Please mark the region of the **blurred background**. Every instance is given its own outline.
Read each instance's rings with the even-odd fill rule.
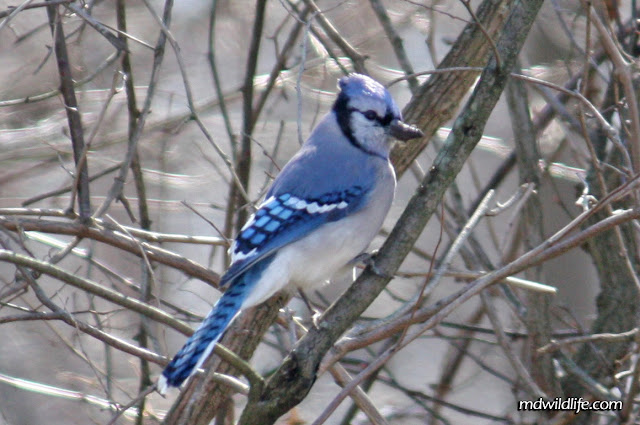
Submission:
[[[67,227],[7,228],[13,217],[67,224],[76,167],[67,112],[60,90],[60,62],[54,51],[55,28],[62,27],[84,135],[92,212],[109,200],[110,204],[101,215],[103,227],[144,241],[123,228],[145,229],[165,236],[147,242],[221,274],[226,270],[226,243],[277,174],[335,99],[337,78],[357,68],[314,12],[303,13],[309,2],[267,1],[258,46],[255,37],[256,1],[177,1],[171,8],[170,35],[160,65],[154,51],[162,32],[158,22],[167,5],[160,1],[53,1],[53,16],[38,1],[0,1],[0,184],[1,248],[47,262],[77,276],[159,308],[195,327],[220,295],[218,290],[180,268],[149,260],[119,246],[76,234]],[[117,408],[135,399],[146,378],[154,382],[162,368],[115,347],[54,316],[14,262],[3,259],[0,272],[0,425],[109,423]],[[525,398],[519,378],[498,342],[482,301],[477,296],[389,360],[368,389],[372,400],[391,424],[546,423],[539,413],[517,411],[517,400]],[[316,2],[338,35],[365,58],[366,72],[385,85],[407,73],[374,6],[380,7],[399,38],[413,73],[434,70],[447,55],[464,28],[472,23],[481,1],[328,1]],[[481,141],[445,199],[441,217],[432,219],[393,281],[361,319],[363,323],[392,314],[422,289],[428,272],[437,265],[464,222],[455,212],[469,209],[515,148],[508,101],[504,95],[491,115]],[[522,73],[562,86],[577,76],[588,99],[599,109],[605,102],[613,68],[608,58],[594,55],[603,48],[582,1],[545,1],[519,57]],[[575,202],[582,195],[592,162],[585,138],[558,110],[536,138],[540,182],[532,195],[540,208],[535,230],[543,241],[583,211]],[[130,344],[170,358],[186,339],[185,334],[46,273],[33,277],[52,302],[78,320]],[[580,335],[591,330],[602,281],[587,250],[574,249],[518,276],[558,288],[547,309],[556,337]],[[527,251],[518,201],[496,216],[483,218],[473,235],[492,265],[499,267]],[[399,181],[395,203],[373,248],[379,247],[401,213],[449,132],[447,120]],[[495,289],[488,292],[512,347],[527,365],[527,328],[515,299],[526,300],[528,291]],[[312,423],[341,389],[329,374],[322,375],[305,401],[278,422],[285,424]],[[274,371],[295,341],[285,327],[273,326],[250,362],[261,375]],[[470,267],[462,252],[424,302],[428,305],[462,288],[470,279],[462,274],[489,270]],[[109,195],[134,135],[130,105],[133,95],[146,120],[135,149],[134,169],[127,174],[121,197]],[[130,408],[117,423],[159,423],[177,398],[176,391],[163,398],[154,393],[147,398],[143,416]],[[601,18],[615,31],[623,32],[634,15],[627,2],[598,3]],[[516,164],[497,184],[492,207],[522,193]],[[559,91],[526,83],[529,110],[534,120]],[[341,363],[356,374],[389,342],[382,341],[348,354]],[[319,308],[326,308],[352,281],[345,275],[311,297]],[[371,423],[347,398],[326,423]],[[251,203],[247,203],[230,189],[229,163],[236,165]],[[413,96],[406,78],[389,88],[401,109]],[[281,317],[309,316],[304,304],[295,298]],[[246,80],[253,81],[253,115],[247,125]],[[580,108],[569,100],[562,108],[577,121]],[[130,73],[123,64],[122,34],[126,34]],[[603,413],[591,423],[616,423],[615,414]],[[234,395],[235,411],[240,412],[247,397]],[[617,112],[607,120],[619,127],[624,121]],[[418,75],[417,84],[425,84],[430,75]],[[204,237],[197,244],[186,237]]]

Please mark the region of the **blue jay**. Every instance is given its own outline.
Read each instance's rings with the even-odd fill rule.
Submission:
[[[352,74],[339,80],[340,92],[331,110],[320,122],[298,152],[282,170],[272,184],[263,202],[242,229],[231,247],[231,265],[221,279],[220,286],[227,289],[202,323],[162,373],[156,386],[163,395],[168,386],[178,387],[202,365],[225,330],[241,310],[261,303],[290,284],[304,290],[325,282],[338,272],[354,265],[352,261],[361,255],[378,232],[393,200],[396,183],[395,174],[389,159],[392,137],[404,141],[423,136],[420,130],[403,122],[400,111],[388,91],[379,83],[364,75]]]

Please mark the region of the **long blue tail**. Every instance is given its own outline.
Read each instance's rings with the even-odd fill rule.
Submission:
[[[238,313],[247,294],[246,282],[242,279],[233,284],[222,296],[195,332],[187,341],[164,370],[158,382],[158,390],[161,394],[165,393],[168,386],[178,387],[202,365],[213,349],[215,344]]]
[[[254,264],[251,268],[231,282],[229,287],[215,305],[195,332],[187,341],[164,370],[157,383],[157,390],[164,395],[169,386],[178,387],[201,366],[211,353],[216,343],[241,309],[244,301],[260,279],[262,273],[273,259],[273,255]]]

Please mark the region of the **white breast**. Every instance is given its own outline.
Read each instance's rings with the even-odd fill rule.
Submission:
[[[317,287],[323,284],[358,255],[364,252],[381,227],[391,205],[395,190],[395,177],[391,166],[382,171],[379,182],[371,196],[371,202],[357,213],[343,219],[323,225],[307,236],[280,249],[273,261],[267,268],[243,304],[243,308],[259,304],[289,284],[305,289]]]

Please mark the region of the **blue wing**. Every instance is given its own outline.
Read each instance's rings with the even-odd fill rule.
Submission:
[[[271,254],[278,249],[304,237],[319,227],[326,223],[338,220],[359,210],[363,205],[369,191],[358,185],[354,185],[345,190],[327,193],[317,197],[303,199],[289,193],[269,196],[261,205],[254,215],[243,228],[232,246],[232,253],[233,263],[221,279],[221,287],[228,285],[255,263]]]

